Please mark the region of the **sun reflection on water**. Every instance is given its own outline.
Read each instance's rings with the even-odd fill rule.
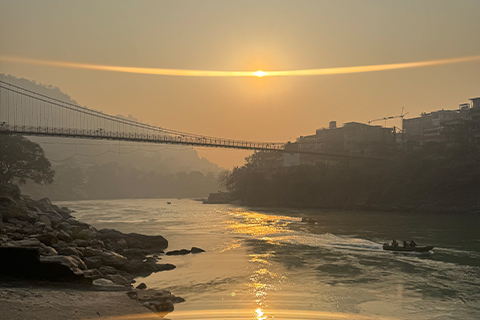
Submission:
[[[270,216],[254,212],[234,212],[233,215],[243,219],[234,221],[226,221],[225,223],[229,224],[226,229],[232,229],[236,233],[245,234],[255,236],[262,236],[274,234],[288,233],[292,231],[286,228],[289,223],[293,221],[291,217],[274,216]]]

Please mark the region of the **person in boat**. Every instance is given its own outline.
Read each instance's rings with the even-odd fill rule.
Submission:
[[[400,245],[398,243],[394,238],[392,242],[392,247],[397,247]]]
[[[405,239],[403,242],[403,246],[404,248],[408,248],[409,246],[409,245]]]
[[[410,242],[410,247],[416,247],[417,245],[412,239]]]

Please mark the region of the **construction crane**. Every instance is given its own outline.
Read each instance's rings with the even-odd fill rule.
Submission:
[[[369,124],[373,122],[381,121],[385,121],[384,127],[386,124],[387,120],[399,118],[403,118],[402,119],[409,113],[403,113],[404,109],[403,107],[400,115],[394,116],[390,116],[382,118],[371,120],[367,122]]]

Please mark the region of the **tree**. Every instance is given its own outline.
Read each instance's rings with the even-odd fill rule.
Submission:
[[[51,164],[45,156],[44,152],[40,145],[25,138],[19,135],[12,135],[0,134],[0,182],[5,183],[12,183],[25,184],[28,178],[39,184],[47,184],[52,183],[55,172],[51,169]]]

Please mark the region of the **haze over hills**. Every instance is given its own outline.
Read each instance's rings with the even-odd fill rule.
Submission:
[[[41,145],[57,173],[54,184],[47,186],[36,186],[28,183],[24,188],[26,192],[34,197],[48,196],[54,199],[121,198],[142,197],[201,197],[217,190],[216,176],[223,170],[217,165],[204,158],[200,158],[195,150],[189,147],[135,143],[42,137],[28,137]],[[10,75],[0,74],[0,80],[70,103],[79,105],[76,101],[57,87],[50,85],[39,84],[34,81],[26,79],[20,79]],[[95,182],[95,192],[89,192],[88,187],[94,180],[93,173],[98,177],[100,173],[104,178]],[[120,190],[118,187],[112,189],[119,178],[127,184]],[[116,115],[138,121],[131,115],[126,116]],[[162,180],[163,182],[156,181],[154,187],[152,179]],[[132,188],[132,182],[136,180],[136,188]],[[146,183],[147,177],[151,184]]]

